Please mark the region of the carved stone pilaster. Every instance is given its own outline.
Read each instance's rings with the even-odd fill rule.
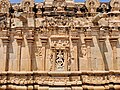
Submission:
[[[21,37],[17,38],[16,38],[18,46],[17,51],[17,67],[18,69],[16,70],[20,71],[21,65],[21,50],[23,38]]]
[[[4,63],[2,65],[2,71],[4,71],[8,70],[9,66],[8,63],[9,63],[8,59],[9,55],[8,47],[9,43],[9,38],[7,37],[2,37],[1,40],[2,38],[3,46],[3,61],[0,63]]]
[[[32,69],[32,63],[33,57],[32,53],[34,53],[33,49],[34,51],[33,46],[34,38],[32,36],[31,38],[27,38],[29,51],[29,58],[28,63],[30,72]]]
[[[90,65],[92,65],[91,58],[91,50],[92,38],[85,38],[85,40],[87,48],[87,53],[88,65],[88,70],[92,70],[92,66]]]
[[[113,67],[112,69],[114,70],[118,70],[118,66],[117,62],[118,64],[117,55],[117,46],[118,38],[111,38],[109,39],[112,47],[112,51],[113,55],[112,53],[113,57],[113,61],[112,59],[113,63],[112,61]]]
[[[105,42],[106,38],[99,38],[99,44],[100,50],[102,57],[102,64],[103,68],[102,66],[103,70],[105,70],[103,69],[108,70],[108,65],[105,63],[107,63],[105,55]]]

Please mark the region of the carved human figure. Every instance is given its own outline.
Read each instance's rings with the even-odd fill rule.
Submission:
[[[120,9],[120,0],[111,0],[110,5],[112,7],[112,11],[119,11]]]
[[[32,12],[32,8],[34,7],[34,0],[22,0],[21,4],[21,8],[22,8],[24,12]]]
[[[0,2],[1,6],[1,12],[3,13],[7,13],[9,9],[9,3],[3,0]]]
[[[56,69],[59,70],[63,70],[64,66],[64,58],[63,51],[59,50],[57,52],[56,65]]]
[[[93,12],[95,11],[94,8],[95,3],[92,1],[89,3],[90,7],[90,11]]]
[[[84,45],[82,45],[81,50],[82,48],[82,53],[83,57],[86,57],[87,49],[86,51],[86,46]]]
[[[51,54],[50,57],[50,63],[51,61],[50,67],[50,71],[52,71],[53,65],[53,54]]]
[[[56,8],[57,11],[63,11],[65,9],[63,7],[65,6],[65,2],[62,0],[55,0],[53,3]]]
[[[91,13],[96,12],[97,7],[101,6],[100,5],[100,2],[97,0],[86,0],[86,2],[85,6],[87,7],[88,11],[89,12],[93,12]]]
[[[29,3],[28,1],[24,3],[24,8],[26,12],[29,12],[30,10],[30,1]]]
[[[114,2],[114,11],[118,11],[119,9],[119,2]]]

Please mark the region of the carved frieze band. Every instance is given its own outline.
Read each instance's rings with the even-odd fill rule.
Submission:
[[[61,85],[62,82],[62,85],[74,85],[83,84],[98,85],[102,84],[102,85],[111,83],[111,82],[116,84],[120,83],[120,72],[109,72],[105,71],[107,72],[92,72],[94,73],[90,72],[61,72],[63,73],[58,72],[54,73],[56,72],[29,72],[28,73],[20,72],[16,73],[18,72],[13,73],[15,72],[6,72],[0,73],[0,84],[7,84],[24,85],[28,85],[32,84],[31,85],[35,84],[42,85]]]

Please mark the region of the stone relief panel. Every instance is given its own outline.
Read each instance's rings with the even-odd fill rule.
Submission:
[[[42,57],[42,46],[37,46],[36,56]]]
[[[8,13],[9,11],[10,4],[9,0],[1,0],[0,3],[0,12],[3,13]]]
[[[41,8],[43,7],[43,3],[38,3],[36,6],[36,7],[38,10],[37,14],[38,12],[40,14],[41,13],[42,14]]]
[[[55,8],[56,6],[55,11],[64,11],[64,7],[66,6],[65,0],[54,0],[53,4],[54,6]]]
[[[21,7],[22,7],[24,12],[32,12],[32,7],[34,7],[34,0],[23,0],[21,3]]]
[[[55,39],[57,40],[52,40],[51,43],[51,47],[54,48],[58,49],[62,48],[66,49],[65,48],[69,47],[69,41],[68,40],[64,40],[60,39],[60,40]]]
[[[56,55],[55,66],[57,71],[58,71],[61,70],[59,71],[64,70],[64,51],[62,50],[57,50]]]
[[[7,82],[7,75],[5,74],[1,74],[0,77],[0,84],[6,84]]]
[[[85,4],[88,9],[88,12],[96,12],[96,9],[100,6],[100,2],[97,0],[86,0],[86,3]]]
[[[112,11],[119,11],[120,9],[120,0],[111,0],[110,4],[112,8]]]

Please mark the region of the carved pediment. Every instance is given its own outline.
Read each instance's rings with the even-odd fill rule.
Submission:
[[[0,3],[0,12],[5,13],[9,12],[10,4],[9,0],[1,0]]]

